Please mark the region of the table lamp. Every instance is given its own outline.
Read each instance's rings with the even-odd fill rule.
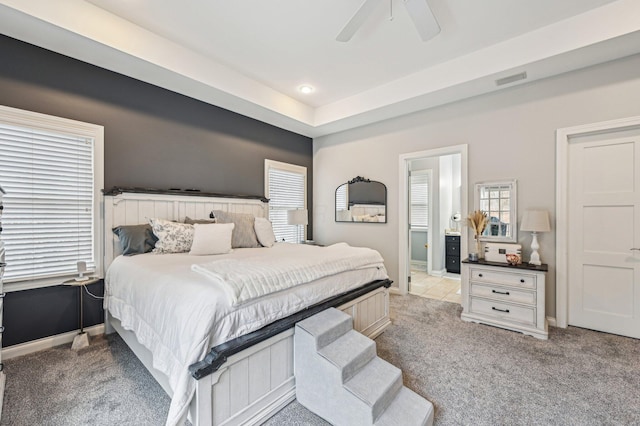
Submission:
[[[537,236],[537,232],[550,232],[550,228],[549,213],[545,210],[528,210],[525,211],[520,229],[522,231],[530,231],[532,234],[532,239],[531,248],[532,252],[529,264],[536,265],[542,265],[538,251],[539,247]]]
[[[308,209],[298,209],[294,210],[287,210],[287,221],[288,225],[297,225],[295,226],[301,225],[306,226],[308,223]],[[304,227],[302,234],[302,239],[298,234],[298,243],[304,239]]]

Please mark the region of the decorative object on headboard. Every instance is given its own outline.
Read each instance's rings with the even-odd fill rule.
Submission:
[[[353,179],[341,185],[336,189],[335,198],[335,222],[356,222],[379,223],[386,223],[386,202],[387,192],[386,187],[383,183],[367,179],[361,176],[358,176]]]
[[[255,195],[246,195],[228,194],[207,192],[203,192],[197,189],[160,189],[136,187],[115,187],[115,186],[108,190],[103,189],[103,194],[106,196],[113,196],[125,193],[140,193],[151,194],[174,195],[196,196],[209,197],[243,199],[253,199],[268,203],[269,199],[263,196]]]

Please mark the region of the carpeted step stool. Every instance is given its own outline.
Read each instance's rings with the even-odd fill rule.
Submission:
[[[374,341],[353,330],[351,316],[331,307],[296,324],[294,340],[294,367],[296,383],[296,397],[299,403],[334,425],[390,425],[417,426],[432,425],[434,410],[430,402],[402,385],[402,371],[378,357]]]

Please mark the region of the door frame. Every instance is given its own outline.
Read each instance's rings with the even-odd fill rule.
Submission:
[[[409,171],[409,161],[422,158],[438,157],[446,155],[461,154],[461,190],[460,194],[461,202],[461,212],[468,212],[468,144],[457,145],[421,151],[402,154],[399,157],[399,221],[398,254],[399,292],[404,295],[408,292],[409,261],[408,257],[410,248],[409,245],[409,231],[408,227],[409,217],[408,175]],[[465,258],[468,253],[468,242],[467,231],[468,227],[462,225],[461,234],[461,259]]]
[[[568,206],[569,168],[569,147],[572,138],[593,134],[624,130],[640,127],[640,116],[626,118],[607,121],[572,127],[557,129],[556,134],[556,325],[565,329],[568,325],[569,298],[568,289],[568,261],[569,255],[568,234],[569,210]]]

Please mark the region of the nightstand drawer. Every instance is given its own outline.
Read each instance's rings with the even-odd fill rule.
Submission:
[[[536,311],[534,307],[521,306],[497,301],[473,297],[470,297],[470,312],[481,315],[487,316],[506,321],[535,326],[536,322]]]
[[[460,257],[460,236],[446,236],[445,239],[446,244],[445,245],[445,252],[447,256],[455,256]]]
[[[536,278],[534,275],[530,275],[519,273],[499,272],[491,270],[481,269],[471,269],[470,279],[474,282],[483,282],[487,283],[521,287],[532,289],[536,289]]]
[[[536,294],[534,291],[530,291],[503,287],[472,283],[471,286],[471,295],[476,296],[508,302],[520,303],[534,305],[536,304]]]

